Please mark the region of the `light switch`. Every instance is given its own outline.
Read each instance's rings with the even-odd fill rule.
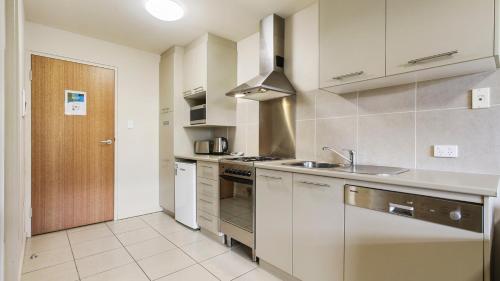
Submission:
[[[490,88],[480,88],[476,89],[472,89],[472,107],[473,109],[488,108],[490,107]]]
[[[127,128],[129,129],[133,129],[134,127],[134,121],[132,120],[128,120],[127,123]]]
[[[456,145],[434,145],[434,157],[441,158],[457,158],[458,156],[458,146]]]

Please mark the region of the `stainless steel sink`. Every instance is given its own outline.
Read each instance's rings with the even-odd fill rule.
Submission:
[[[377,166],[371,165],[363,165],[347,166],[343,164],[326,163],[322,162],[310,161],[301,161],[299,162],[283,163],[283,165],[311,169],[329,169],[335,171],[351,173],[362,174],[374,175],[387,176],[403,173],[409,171],[407,169],[396,167]]]
[[[339,167],[343,166],[341,164],[325,163],[313,161],[299,161],[301,162],[284,163],[283,165],[291,166],[295,167],[310,168],[308,169],[317,168],[329,169]]]
[[[354,165],[356,166],[339,167],[332,169],[334,170],[344,172],[360,174],[376,175],[383,176],[387,176],[399,174],[409,171],[408,169],[396,167],[377,166],[373,165]]]

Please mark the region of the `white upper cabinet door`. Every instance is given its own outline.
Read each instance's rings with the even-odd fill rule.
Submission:
[[[184,93],[188,92],[193,93],[201,91],[206,91],[207,77],[207,35],[205,35],[200,38],[196,40],[191,43],[185,48],[184,61]]]
[[[320,84],[321,88],[371,79],[385,76],[385,0],[320,0],[319,12],[320,16]]]
[[[494,48],[494,0],[387,0],[387,75],[391,75],[482,58],[493,56]]]
[[[344,180],[332,178],[299,174],[293,174],[293,275],[301,280],[327,281],[332,280],[343,280],[344,238]]]

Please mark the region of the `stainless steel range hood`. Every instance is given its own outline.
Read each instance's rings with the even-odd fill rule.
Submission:
[[[273,14],[261,20],[260,25],[260,74],[256,77],[245,83],[238,86],[226,94],[227,96],[262,101],[295,95],[295,90],[293,86],[284,74],[284,19],[274,14]]]

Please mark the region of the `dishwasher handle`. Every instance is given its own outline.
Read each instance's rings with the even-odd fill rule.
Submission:
[[[389,213],[402,216],[409,217],[413,217],[414,215],[414,207],[410,206],[407,206],[399,204],[393,203],[389,203]]]

